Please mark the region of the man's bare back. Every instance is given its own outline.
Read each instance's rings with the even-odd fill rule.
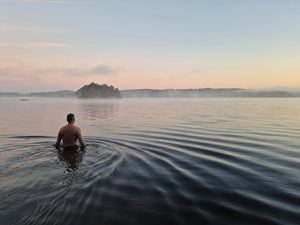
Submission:
[[[78,141],[80,142],[82,147],[85,147],[86,145],[82,137],[80,128],[74,125],[75,121],[75,118],[73,114],[68,114],[67,118],[68,124],[61,128],[58,134],[56,145],[56,148],[60,148],[59,147],[61,140],[63,140],[63,146],[66,147],[70,147],[78,145]]]

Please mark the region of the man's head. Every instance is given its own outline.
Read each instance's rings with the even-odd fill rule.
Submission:
[[[67,120],[69,124],[71,124],[75,122],[75,115],[71,113],[67,115]]]

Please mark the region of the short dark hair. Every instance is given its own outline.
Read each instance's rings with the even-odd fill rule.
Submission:
[[[75,120],[75,115],[73,113],[69,113],[67,116],[67,120],[69,123]]]

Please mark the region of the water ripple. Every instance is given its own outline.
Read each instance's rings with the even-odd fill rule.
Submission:
[[[251,224],[294,225],[300,222],[300,172],[299,129],[290,123],[280,123],[266,115],[265,111],[256,106],[251,106],[264,115],[256,114],[252,121],[256,126],[252,126],[246,112],[240,117],[232,111],[225,116],[218,113],[218,106],[207,101],[204,105],[193,107],[202,109],[205,119],[198,119],[198,111],[186,111],[183,115],[174,113],[155,118],[160,112],[147,105],[136,114],[143,123],[125,123],[132,113],[131,107],[126,107],[120,103],[111,107],[108,101],[104,104],[98,101],[95,106],[91,101],[89,108],[90,112],[99,113],[98,118],[87,112],[80,114],[96,120],[90,131],[95,135],[83,136],[88,144],[86,151],[62,151],[54,149],[55,136],[39,135],[12,135],[8,132],[0,136],[1,145],[0,170],[0,224],[29,224],[62,224],[66,225],[93,224],[149,225],[156,224],[196,224],[230,224],[243,225]],[[126,112],[122,126],[113,127],[118,116],[122,115]],[[143,119],[144,109],[153,110],[150,121]],[[110,114],[110,110],[114,113],[109,118],[109,126],[104,121],[106,114]],[[85,110],[86,105],[82,103],[80,110]],[[281,117],[270,113],[275,119]],[[170,103],[168,107],[178,108]],[[167,113],[174,111],[164,108]],[[181,100],[178,104],[187,105]],[[209,113],[215,113],[212,119]],[[107,105],[107,110],[100,111]],[[94,123],[90,119],[87,124]],[[103,131],[104,126],[109,128]],[[207,107],[212,107],[208,112]]]

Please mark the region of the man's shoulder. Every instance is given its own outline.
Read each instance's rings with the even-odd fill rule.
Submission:
[[[73,131],[77,132],[81,132],[81,129],[78,127],[74,125],[71,126],[67,124],[68,125],[66,125],[62,127],[61,128],[59,132],[61,133],[68,132],[75,132]]]
[[[60,132],[66,129],[67,129],[68,125],[66,125],[60,128]]]
[[[76,126],[74,126],[74,129],[78,130],[76,131],[81,131],[80,127]]]

